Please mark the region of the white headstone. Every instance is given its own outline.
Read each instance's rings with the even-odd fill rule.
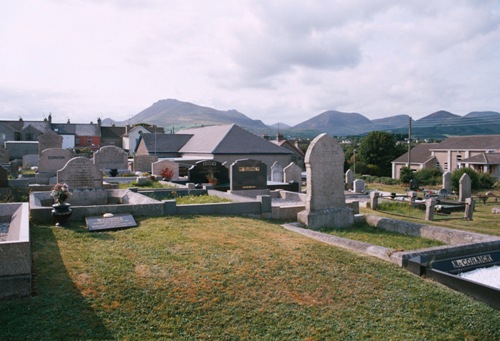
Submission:
[[[464,173],[461,177],[459,181],[459,196],[458,201],[462,202],[466,201],[464,200],[471,197],[471,180],[468,174]]]
[[[300,166],[299,166],[293,162],[290,163],[290,164],[283,169],[283,182],[287,183],[294,182],[299,184],[299,189],[298,187],[299,193],[301,190],[302,179],[301,176],[302,170]]]
[[[283,182],[283,168],[279,162],[277,161],[273,163],[273,164],[271,167],[271,181],[276,182]]]
[[[350,190],[353,189],[353,180],[354,176],[353,175],[353,171],[350,169],[349,168],[345,174],[345,177],[346,189]]]
[[[173,161],[165,160],[163,160],[152,163],[152,167],[151,171],[153,175],[164,177],[164,171],[167,170],[172,172],[172,177],[168,180],[178,180],[179,176],[179,164]]]
[[[361,179],[357,179],[353,181],[353,191],[356,193],[364,193],[365,191],[365,182]]]
[[[451,190],[451,173],[448,171],[446,171],[442,176],[442,188],[446,190],[449,193]]]

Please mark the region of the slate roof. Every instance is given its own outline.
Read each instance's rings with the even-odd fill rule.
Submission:
[[[180,153],[226,154],[291,154],[291,151],[276,145],[254,134],[243,129],[235,124],[229,125],[222,125],[185,129],[178,132],[178,134],[190,134],[194,136],[180,149]]]
[[[60,124],[52,124],[52,130],[60,135],[64,135],[89,136],[101,136],[101,131],[97,124],[83,124],[64,123]]]
[[[155,152],[155,143],[156,145],[156,152],[161,153],[177,153],[186,143],[192,136],[188,134],[159,134],[143,133],[141,137],[145,144],[148,152]]]
[[[440,144],[436,143],[422,143],[417,145],[411,149],[411,163],[425,163],[435,157],[432,155],[430,150],[435,148],[435,147]],[[405,153],[391,162],[395,163],[408,163],[408,152]]]
[[[101,137],[104,138],[111,138],[115,139],[120,138],[125,133],[126,127],[121,127],[115,126],[111,127],[107,126],[102,126],[101,129]]]
[[[482,153],[466,159],[462,159],[459,163],[481,164],[493,165],[500,164],[500,153]]]
[[[46,121],[26,121],[22,120],[14,121],[10,121],[4,120],[6,121],[0,121],[2,123],[9,127],[15,131],[20,132],[25,129],[29,126],[31,126],[36,129],[43,133],[49,130],[50,130],[50,126],[48,122]]]
[[[496,150],[500,149],[500,135],[475,135],[471,136],[455,136],[449,137],[437,145],[433,150]]]

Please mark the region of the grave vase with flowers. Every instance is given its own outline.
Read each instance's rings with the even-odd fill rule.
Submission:
[[[64,202],[70,197],[71,193],[67,184],[61,184],[57,183],[51,191],[51,195],[55,202],[52,206],[53,208],[51,213],[54,218],[55,224],[57,226],[66,226],[72,214],[71,205]]]

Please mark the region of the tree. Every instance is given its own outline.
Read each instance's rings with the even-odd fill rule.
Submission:
[[[379,174],[373,174],[371,175],[386,176],[391,176],[391,162],[396,158],[405,152],[405,146],[398,144],[395,135],[386,132],[378,131],[373,131],[368,133],[366,137],[361,140],[359,146],[359,159],[367,165],[372,165],[371,169],[378,170]]]

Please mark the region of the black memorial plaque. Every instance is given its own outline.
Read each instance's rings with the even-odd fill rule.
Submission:
[[[231,190],[252,190],[267,189],[267,165],[259,160],[245,159],[235,161],[231,166],[230,172],[231,176]]]
[[[97,216],[93,217],[87,217],[85,218],[88,231],[101,231],[114,230],[138,226],[135,220],[131,214],[126,213],[124,214],[116,214],[112,216],[108,217]]]
[[[188,170],[188,177],[190,182],[197,184],[206,183],[219,184],[225,184],[229,183],[229,170],[223,165],[219,162],[214,160],[206,160],[202,161],[199,161]]]

